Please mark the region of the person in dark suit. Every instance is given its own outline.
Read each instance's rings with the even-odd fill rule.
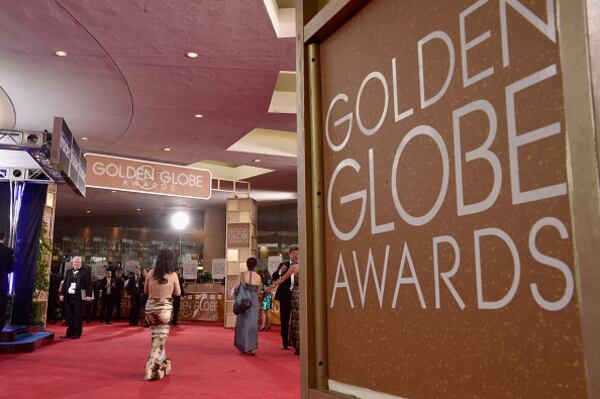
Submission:
[[[142,270],[142,285],[141,290],[140,309],[144,312],[145,312],[146,304],[149,297],[145,292],[144,290],[144,286],[146,283],[146,281],[150,268],[146,267],[145,266]],[[149,325],[147,321],[144,316],[143,321],[143,326],[145,327],[149,327]]]
[[[106,270],[105,278],[102,279],[99,285],[101,290],[102,305],[101,312],[101,321],[103,321],[107,324],[112,324],[112,314],[114,307],[114,298],[116,287],[116,279],[112,275],[112,270]]]
[[[73,268],[67,270],[62,287],[62,291],[59,299],[65,303],[65,307],[66,319],[68,326],[65,336],[60,337],[65,338],[77,339],[81,337],[83,328],[82,323],[82,313],[84,301],[91,301],[93,288],[92,285],[91,273],[89,269],[82,266],[82,259],[77,256],[72,259]]]
[[[83,313],[84,317],[83,318],[88,325],[91,321],[91,320],[95,318],[95,308],[96,304],[99,299],[99,295],[96,291],[96,287],[98,282],[98,280],[91,269],[90,271],[92,282],[92,287],[93,293],[91,301],[85,301],[83,308]]]
[[[115,316],[115,321],[120,321],[121,317],[121,308],[122,296],[124,285],[124,280],[122,276],[122,269],[115,269],[115,289],[114,294]]]
[[[287,349],[289,344],[289,328],[291,309],[291,289],[293,282],[291,278],[289,278],[279,284],[275,296],[275,300],[279,301],[280,307],[281,336],[282,338],[282,349]],[[282,262],[278,267],[278,268],[272,276],[274,282],[284,276],[290,266],[298,263],[299,251],[297,246],[291,246],[289,249],[289,253],[290,261]]]
[[[139,322],[139,318],[141,307],[141,297],[144,291],[144,282],[141,273],[140,267],[134,267],[134,275],[130,277],[127,283],[127,291],[131,298],[131,304],[129,320],[129,326],[138,326]]]
[[[48,300],[47,318],[47,322],[56,324],[58,320],[58,314],[59,302],[58,300],[60,283],[62,279],[62,275],[59,275],[58,264],[53,264],[51,268],[51,273],[49,281]]]
[[[5,234],[0,231],[0,331],[3,329],[6,321],[6,308],[8,297],[8,292],[9,286],[8,275],[14,271],[14,253],[13,249],[4,245],[5,239]]]
[[[91,319],[94,320],[97,318],[100,299],[100,294],[101,286],[100,288],[101,280],[98,280],[94,275],[92,278],[93,291],[94,295],[93,294],[93,299],[90,304],[91,304],[91,309],[90,316],[91,314]],[[98,319],[102,319],[101,315]]]
[[[182,297],[185,295],[184,288],[184,282],[182,274],[182,268],[176,268],[175,271],[177,273],[180,286],[181,290],[181,294],[179,296],[173,295],[173,314],[171,324],[176,326],[178,323],[178,317],[180,309]]]

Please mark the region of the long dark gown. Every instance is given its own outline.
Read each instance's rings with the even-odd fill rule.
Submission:
[[[235,333],[234,344],[241,353],[249,352],[257,349],[258,345],[258,316],[259,312],[258,293],[258,285],[246,284],[246,287],[250,294],[251,300],[251,307],[244,312],[237,315],[235,329]]]

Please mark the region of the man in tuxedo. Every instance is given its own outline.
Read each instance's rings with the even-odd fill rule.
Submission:
[[[127,291],[131,298],[131,304],[129,320],[129,326],[138,326],[139,322],[139,317],[141,306],[141,296],[144,291],[144,282],[141,273],[140,267],[136,266],[134,269],[134,275],[130,277],[127,283]]]
[[[291,313],[291,289],[293,281],[293,274],[292,277],[287,279],[278,286],[275,296],[275,300],[279,301],[280,307],[281,336],[282,338],[282,349],[288,349],[290,315]],[[285,275],[290,266],[298,263],[299,251],[297,246],[291,246],[289,249],[289,254],[290,260],[286,262],[281,263],[272,277],[274,282],[280,278]]]
[[[114,298],[116,287],[116,283],[115,278],[112,277],[112,270],[106,270],[105,278],[102,279],[100,283],[102,303],[101,312],[101,321],[107,322],[105,324],[112,324],[112,314],[114,307]]]
[[[115,283],[114,300],[115,310],[116,308],[115,315],[115,320],[120,322],[121,316],[121,308],[122,296],[124,285],[124,280],[122,276],[122,269],[115,269]]]
[[[4,328],[6,316],[6,308],[8,297],[8,292],[9,286],[8,275],[14,271],[14,253],[13,249],[4,245],[5,239],[5,234],[0,231],[0,331]]]
[[[72,261],[73,268],[67,270],[63,284],[61,294],[59,298],[61,302],[65,303],[66,320],[68,324],[66,335],[60,338],[66,338],[77,339],[81,337],[82,331],[82,311],[84,301],[91,301],[93,289],[92,284],[91,273],[89,269],[82,267],[82,261],[80,257],[76,256]]]

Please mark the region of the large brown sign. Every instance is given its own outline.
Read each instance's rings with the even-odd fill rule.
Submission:
[[[211,195],[211,172],[206,170],[161,163],[88,153],[85,157],[88,163],[87,174],[87,182],[89,187],[162,195],[202,199],[209,199]]]
[[[410,398],[523,397],[585,397],[585,376],[577,298],[574,285],[572,230],[568,194],[562,84],[554,1],[535,0],[445,1],[376,0],[371,2],[321,44],[320,52],[324,153],[329,378],[334,381]]]

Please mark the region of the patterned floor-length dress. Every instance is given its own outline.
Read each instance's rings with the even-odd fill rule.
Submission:
[[[146,320],[150,326],[152,334],[152,346],[150,356],[146,364],[145,376],[145,380],[160,380],[170,373],[171,369],[171,361],[167,358],[166,351],[166,341],[169,333],[173,307],[172,298],[159,299],[155,298],[149,298],[146,304],[145,310],[146,314]]]
[[[291,312],[290,321],[289,338],[289,342],[290,346],[294,347],[297,353],[299,352],[300,348],[300,331],[299,308],[299,276],[300,275],[296,274],[294,280],[294,284],[291,291]]]

